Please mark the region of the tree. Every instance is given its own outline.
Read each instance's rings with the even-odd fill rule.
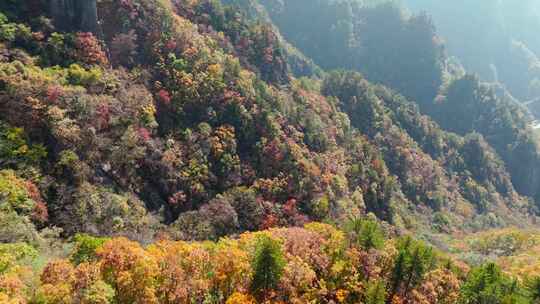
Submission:
[[[236,293],[233,294],[227,299],[226,304],[254,304],[256,303],[254,299],[251,296],[236,292]]]
[[[383,304],[385,303],[386,293],[386,289],[383,281],[371,281],[373,282],[368,282],[366,289],[364,303],[367,304]]]
[[[100,262],[100,268],[106,283],[110,285],[115,289],[116,293],[115,299],[118,304],[136,303],[137,304],[158,304],[157,283],[157,278],[160,273],[160,269],[158,263],[154,257],[149,255],[138,243],[129,240],[125,238],[117,238],[106,242],[95,252]]]
[[[419,241],[415,241],[410,237],[404,237],[398,241],[398,254],[395,260],[391,280],[391,291],[390,298],[397,294],[407,295],[408,292],[422,281],[425,274],[433,268],[435,264],[435,257],[432,248]]]
[[[384,244],[384,236],[378,224],[375,220],[369,219],[353,219],[349,224],[349,229],[353,234],[354,242],[365,250],[376,249],[380,249]]]
[[[535,303],[539,303],[540,301],[540,276],[535,276],[527,281],[526,284],[526,289],[530,300]]]
[[[91,236],[86,234],[77,234],[74,238],[74,248],[71,257],[71,262],[78,265],[83,262],[91,261],[96,259],[96,250],[104,244],[107,240],[106,238],[96,237]]]
[[[265,298],[270,290],[274,290],[277,287],[285,266],[285,261],[280,243],[277,241],[266,235],[261,235],[256,242],[255,252],[252,261],[252,266],[253,276],[250,288],[252,292],[258,296]]]
[[[492,263],[488,263],[471,270],[466,281],[462,287],[460,301],[461,303],[472,304],[482,304],[486,303],[495,304],[511,303],[515,304],[522,303],[527,303],[522,289],[518,282],[504,274],[496,264]]]

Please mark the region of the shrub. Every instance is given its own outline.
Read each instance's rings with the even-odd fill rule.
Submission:
[[[0,120],[0,165],[8,167],[20,167],[26,165],[36,165],[47,156],[47,152],[44,146],[39,144],[35,145],[29,144],[24,132],[23,128],[12,128],[4,124]]]
[[[91,68],[87,70],[77,64],[71,64],[68,70],[68,78],[69,82],[73,85],[79,85],[87,87],[93,86],[99,83],[102,78],[102,71],[98,68]]]

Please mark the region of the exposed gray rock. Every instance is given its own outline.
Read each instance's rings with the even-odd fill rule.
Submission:
[[[51,15],[57,28],[64,31],[74,31],[91,32],[96,33],[98,28],[97,5],[96,0],[49,0],[49,7]]]

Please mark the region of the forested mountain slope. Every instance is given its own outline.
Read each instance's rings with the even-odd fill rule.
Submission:
[[[463,136],[471,132],[480,133],[495,149],[505,163],[515,186],[521,194],[538,198],[538,172],[540,165],[533,133],[529,126],[532,119],[527,110],[504,92],[500,86],[484,83],[479,79],[467,74],[460,65],[447,57],[442,39],[438,35],[432,18],[424,13],[409,16],[399,5],[392,2],[377,4],[354,1],[318,1],[307,10],[302,9],[308,5],[302,1],[284,1],[262,0],[269,14],[285,36],[302,51],[314,58],[316,63],[327,68],[345,68],[360,71],[371,81],[389,86],[419,104],[422,113],[429,115],[446,130],[458,133]],[[325,25],[320,29],[314,29],[310,21],[316,15],[325,16]],[[341,49],[350,53],[345,56],[332,56],[332,52],[339,53]],[[325,44],[336,37],[343,37],[338,41]]]
[[[491,264],[473,269],[467,278],[468,264],[404,235],[412,234],[446,251],[449,238],[491,228],[534,227],[537,216],[538,155],[527,128],[527,113],[470,75],[461,74],[448,62],[427,16],[405,17],[398,8],[387,4],[365,7],[356,2],[316,2],[301,14],[296,1],[138,0],[102,0],[88,6],[71,5],[73,1],[34,1],[6,1],[0,4],[0,303],[253,303],[257,302],[314,303],[483,303],[469,301],[482,288],[497,288],[497,299],[522,302],[535,298],[534,287],[528,289]],[[76,18],[68,23],[56,14],[58,5],[75,10],[71,13],[98,15],[95,30]],[[317,36],[302,30],[317,17],[322,23]],[[287,25],[290,20],[298,23],[295,32]],[[357,71],[328,71],[334,68],[349,68]],[[391,52],[395,46],[401,49],[402,57]],[[531,271],[530,283],[539,282]],[[484,276],[494,278],[486,287]],[[385,28],[377,21],[385,16]]]
[[[503,0],[499,1],[455,1],[451,3],[443,1],[407,0],[402,3],[416,12],[424,11],[432,16],[440,34],[445,38],[445,43],[450,54],[457,57],[467,69],[479,73],[481,77],[489,81],[498,81],[504,84],[514,96],[523,101],[533,100],[539,97],[538,85],[539,81],[539,62],[537,57],[540,51],[540,44],[537,38],[537,28],[540,24],[540,7],[537,1],[526,0],[520,1]]]

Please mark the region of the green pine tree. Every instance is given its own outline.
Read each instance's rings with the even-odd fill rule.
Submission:
[[[398,255],[395,260],[394,265],[391,282],[391,291],[390,298],[395,294],[400,293],[407,294],[409,290],[415,287],[422,282],[425,274],[435,266],[435,257],[432,248],[419,241],[416,241],[409,237],[405,237],[398,242]]]
[[[344,228],[349,235],[351,243],[355,244],[365,250],[369,250],[373,248],[380,249],[384,246],[385,238],[384,234],[379,225],[376,219],[369,218],[365,219],[359,218],[351,218],[346,224]]]
[[[528,280],[527,279],[526,286],[528,296],[532,303],[540,303],[540,276],[536,276],[532,278]]]
[[[466,281],[463,285],[461,291],[461,298],[460,303],[473,304],[519,304],[532,303],[527,300],[523,289],[517,281],[505,275],[497,265],[493,263],[489,263],[473,269],[470,271]]]
[[[280,243],[268,236],[263,235],[258,238],[254,254],[251,265],[252,266],[253,276],[251,284],[251,289],[252,293],[260,297],[266,297],[270,291],[276,289],[283,272],[285,261]]]
[[[377,222],[373,220],[361,220],[359,226],[359,230],[357,234],[357,244],[366,250],[373,249],[371,248],[377,249],[381,249],[384,245],[384,236]]]
[[[364,303],[367,304],[384,304],[385,302],[386,295],[386,291],[384,282],[378,280],[376,281],[371,281],[367,283],[365,296]]]

